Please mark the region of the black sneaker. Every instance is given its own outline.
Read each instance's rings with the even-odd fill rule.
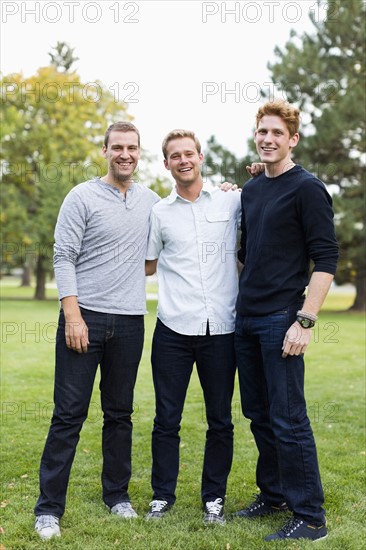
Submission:
[[[160,519],[168,512],[171,507],[171,505],[169,505],[167,501],[157,499],[150,502],[149,507],[149,511],[144,518],[148,520],[153,519]]]
[[[222,503],[222,498],[218,498],[214,501],[206,502],[204,506],[204,523],[207,525],[211,524],[215,524],[225,525],[226,521],[224,517],[224,507]]]
[[[239,517],[244,517],[250,519],[278,513],[288,511],[288,505],[284,502],[276,504],[270,504],[264,500],[262,494],[258,494],[253,502],[246,508],[232,514],[232,518]]]
[[[316,541],[327,537],[327,529],[325,524],[318,526],[313,525],[299,518],[292,518],[287,521],[283,527],[277,532],[267,536],[264,540],[269,541],[295,539],[306,539]]]

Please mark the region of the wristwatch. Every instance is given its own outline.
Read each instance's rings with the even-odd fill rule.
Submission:
[[[302,327],[306,329],[314,327],[316,322],[316,319],[312,319],[304,315],[299,312],[297,312],[297,315],[296,320]]]

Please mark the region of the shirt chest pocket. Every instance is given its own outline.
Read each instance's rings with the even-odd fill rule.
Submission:
[[[216,211],[218,212],[212,211],[214,212],[207,212],[206,215],[206,220],[211,223],[226,222],[228,222],[230,218],[230,212],[228,211]]]
[[[230,211],[213,211],[209,212],[206,212],[205,218],[206,218],[207,225],[206,225],[209,235],[216,240],[223,240],[225,236],[226,231],[229,225],[230,217]]]

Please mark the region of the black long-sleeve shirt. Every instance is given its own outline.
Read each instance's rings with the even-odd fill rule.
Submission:
[[[277,177],[268,178],[264,173],[246,183],[242,192],[241,247],[237,256],[244,265],[239,282],[239,293],[236,306],[238,314],[256,316],[265,315],[282,309],[301,300],[309,280],[310,260],[314,261],[314,270],[335,274],[338,256],[338,246],[334,230],[332,200],[323,183],[299,165],[296,166]]]

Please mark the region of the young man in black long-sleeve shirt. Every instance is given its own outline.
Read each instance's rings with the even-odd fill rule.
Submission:
[[[316,540],[327,536],[323,504],[324,498],[319,472],[315,443],[306,408],[304,393],[304,354],[311,337],[311,330],[334,277],[338,255],[338,247],[334,231],[332,201],[323,183],[291,159],[292,150],[299,141],[299,110],[281,99],[267,103],[258,110],[256,121],[255,142],[261,161],[265,163],[265,172],[244,186],[242,194],[242,236],[238,260],[244,266],[240,276],[236,326],[236,349],[243,414],[251,420],[251,427],[259,452],[257,467],[257,484],[261,492],[252,504],[234,515],[241,517],[253,518],[290,509],[294,516],[277,532],[267,536],[265,540],[297,539],[302,538]],[[315,263],[309,282],[310,260]],[[303,292],[308,285],[306,298]]]

